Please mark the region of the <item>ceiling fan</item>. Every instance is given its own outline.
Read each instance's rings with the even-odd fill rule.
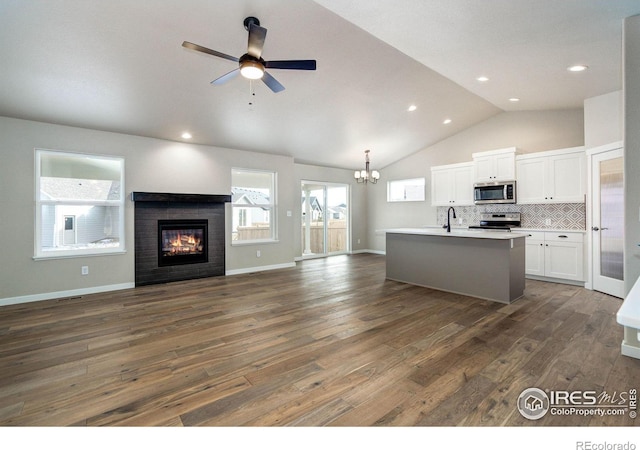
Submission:
[[[212,81],[211,84],[218,85],[222,84],[237,76],[238,73],[249,79],[261,79],[272,91],[276,93],[285,89],[283,85],[267,72],[266,69],[316,70],[316,60],[293,60],[265,61],[261,56],[267,31],[267,29],[260,26],[259,20],[254,17],[247,17],[244,21],[244,26],[248,33],[248,48],[247,53],[238,58],[186,41],[182,42],[183,47],[236,62],[240,65],[238,68]]]

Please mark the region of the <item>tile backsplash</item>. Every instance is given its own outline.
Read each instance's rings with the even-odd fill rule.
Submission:
[[[462,226],[477,225],[480,221],[480,215],[485,213],[521,212],[521,226],[525,228],[548,229],[575,229],[584,230],[586,226],[586,208],[584,203],[563,203],[561,204],[506,204],[467,206],[456,206],[455,209],[457,218],[462,218]],[[437,207],[438,226],[446,223],[448,207]],[[548,218],[551,225],[546,225]],[[457,219],[454,224],[459,227]]]

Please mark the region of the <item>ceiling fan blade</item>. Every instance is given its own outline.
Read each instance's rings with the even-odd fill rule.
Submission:
[[[201,52],[229,60],[236,62],[240,61],[238,58],[216,51],[196,44],[186,41],[185,40],[182,44],[183,47]]]
[[[236,69],[223,75],[212,81],[211,80],[211,84],[215,85],[219,85],[225,83],[230,80],[232,79],[239,74],[240,70],[239,68]]]
[[[259,59],[261,55],[263,49],[267,31],[267,29],[255,24],[254,22],[249,25],[248,51],[248,55],[249,54]]]
[[[282,61],[266,61],[264,64],[266,68],[281,69],[306,70],[316,70],[316,60],[284,60]]]
[[[277,93],[282,91],[285,89],[283,85],[279,83],[276,79],[267,72],[265,71],[263,75],[262,80],[274,93]]]

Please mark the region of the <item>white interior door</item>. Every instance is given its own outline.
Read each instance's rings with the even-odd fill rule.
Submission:
[[[591,155],[592,182],[591,203],[592,262],[593,289],[611,295],[622,298],[624,294],[623,270],[624,264],[624,200],[623,177],[623,148],[619,148]]]

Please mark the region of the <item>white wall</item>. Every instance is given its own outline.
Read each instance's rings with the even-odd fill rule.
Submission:
[[[382,178],[380,183],[368,191],[368,223],[369,231],[368,242],[371,249],[383,251],[385,247],[384,234],[377,230],[395,227],[407,227],[436,225],[436,207],[431,207],[430,178],[430,166],[472,161],[472,153],[515,146],[522,154],[584,145],[584,122],[582,109],[568,110],[509,112],[501,113],[466,130],[408,157],[381,170]],[[386,203],[386,182],[391,180],[417,177],[426,177],[427,193],[425,202],[399,203]]]
[[[640,113],[640,14],[626,19],[624,23],[624,82],[623,86],[625,111],[624,116],[624,139],[625,155],[624,167],[625,189],[625,262],[624,272],[625,288],[627,293],[640,275],[640,176]]]
[[[231,167],[273,170],[278,173],[278,220],[279,242],[272,244],[232,246],[227,232],[227,270],[235,270],[293,264],[295,251],[294,240],[294,218],[286,215],[286,210],[295,211],[300,209],[298,197],[299,187],[294,176],[294,163],[292,158],[228,149],[166,141],[155,139],[0,117],[0,227],[3,237],[1,243],[3,259],[0,275],[0,305],[3,299],[39,299],[53,293],[127,286],[134,282],[134,244],[133,223],[134,205],[129,196],[132,191],[214,194],[230,194]],[[125,214],[126,254],[103,256],[34,261],[34,148],[119,156],[125,157],[125,191],[127,195]],[[227,229],[231,229],[230,205],[227,205]],[[81,276],[81,266],[89,266],[89,276]],[[261,258],[256,258],[256,250],[261,250]]]
[[[615,91],[610,93],[587,99],[584,102],[584,133],[585,147],[588,149],[597,147],[619,141],[623,139],[623,91]]]

